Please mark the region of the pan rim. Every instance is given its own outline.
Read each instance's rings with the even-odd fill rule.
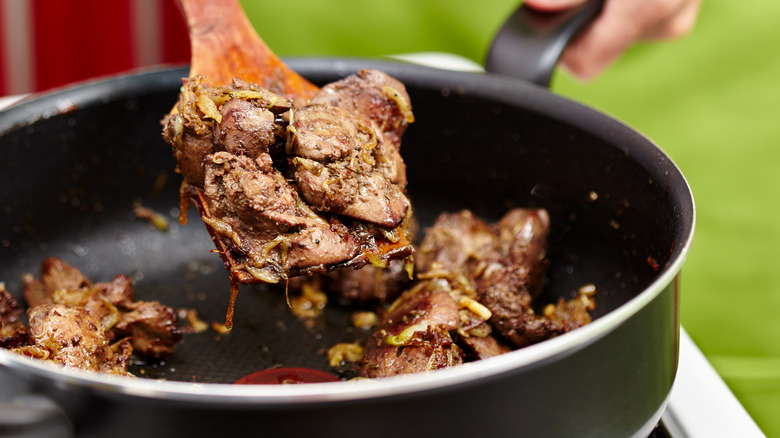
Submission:
[[[435,80],[453,84],[460,80],[467,85],[474,81],[489,82],[491,87],[507,99],[544,93],[552,103],[566,101],[567,114],[585,111],[589,119],[616,124],[624,135],[637,136],[647,143],[647,151],[669,161],[680,181],[676,184],[683,189],[682,200],[690,204],[690,225],[687,220],[681,233],[685,241],[679,242],[670,264],[646,289],[619,307],[583,327],[555,338],[496,357],[427,373],[358,381],[291,385],[263,386],[202,383],[121,378],[76,370],[68,370],[6,351],[0,351],[0,366],[17,373],[29,374],[59,384],[74,385],[112,394],[198,404],[243,405],[283,405],[340,402],[404,395],[441,389],[510,373],[540,362],[551,360],[594,342],[614,330],[653,300],[675,280],[686,259],[692,244],[695,226],[696,210],[690,187],[682,173],[660,147],[628,126],[593,109],[553,94],[540,87],[501,77],[437,70],[432,68],[394,62],[354,59],[310,58],[290,61],[292,66],[313,65],[317,68],[338,72],[350,72],[360,68],[381,68],[393,75],[415,74],[421,80]],[[51,103],[67,101],[72,104],[55,107],[63,111],[93,102],[103,102],[117,94],[117,82],[130,84],[119,88],[123,95],[132,91],[131,79],[143,74],[160,80],[152,82],[152,87],[170,87],[172,78],[186,76],[186,67],[168,67],[146,70],[86,82],[29,99],[16,105],[25,111],[14,116],[4,110],[0,117],[0,134],[25,123],[33,112]],[[87,91],[78,99],[66,99],[72,90]],[[151,90],[147,82],[143,90]],[[588,126],[577,126],[588,131]],[[106,96],[109,89],[113,95]]]

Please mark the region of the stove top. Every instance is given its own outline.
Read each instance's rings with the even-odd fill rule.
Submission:
[[[765,436],[692,340],[685,330],[681,327],[680,340],[680,354],[678,370],[667,408],[662,417],[661,423],[649,438],[669,437],[674,438],[700,438],[720,436],[751,438],[761,438]]]

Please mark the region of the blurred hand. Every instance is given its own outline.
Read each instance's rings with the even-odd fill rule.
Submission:
[[[601,13],[583,33],[565,49],[559,64],[581,80],[593,79],[622,55],[625,50],[639,41],[670,39],[684,36],[693,29],[702,0],[606,0]],[[587,0],[525,0],[526,6],[543,11],[556,11],[580,5]]]

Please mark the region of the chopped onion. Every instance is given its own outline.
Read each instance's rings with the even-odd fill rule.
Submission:
[[[198,95],[197,104],[199,109],[203,112],[205,116],[214,120],[218,123],[221,123],[222,119],[222,116],[213,100],[208,96],[204,94]]]
[[[371,265],[377,268],[386,268],[388,265],[388,261],[379,257],[375,254],[369,251],[365,250],[363,252],[366,256]]]
[[[492,312],[486,307],[482,304],[475,300],[466,296],[461,296],[459,304],[460,308],[466,308],[475,314],[479,316],[482,320],[487,321],[492,316]]]
[[[415,333],[419,332],[423,332],[428,331],[429,325],[425,323],[420,323],[409,326],[397,335],[388,335],[385,339],[385,343],[396,346],[401,346],[405,345],[413,337]]]
[[[396,102],[399,110],[404,117],[404,121],[407,123],[414,123],[414,116],[412,112],[410,104],[406,100],[399,91],[393,88],[388,85],[383,85],[383,93],[392,100]]]

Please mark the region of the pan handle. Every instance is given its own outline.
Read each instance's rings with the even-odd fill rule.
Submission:
[[[0,401],[0,436],[6,437],[23,438],[43,437],[52,438],[70,438],[74,436],[74,432],[72,424],[62,409],[46,397],[28,394],[17,397],[12,401]]]
[[[591,0],[576,8],[554,13],[537,11],[522,4],[507,20],[498,32],[492,43],[485,62],[485,68],[488,72],[511,76],[526,80],[549,88],[554,69],[566,45],[582,30],[598,16],[605,0]]]

